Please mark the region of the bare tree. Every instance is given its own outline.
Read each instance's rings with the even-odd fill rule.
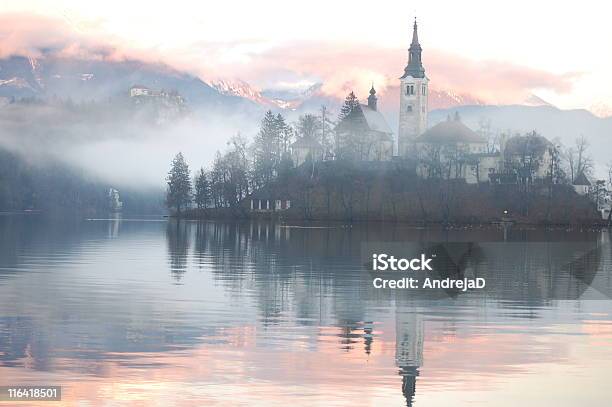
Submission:
[[[491,126],[491,121],[487,118],[479,118],[479,126],[477,132],[480,135],[487,141],[487,153],[493,153],[500,150],[501,138],[499,130],[493,130]]]
[[[584,136],[580,136],[575,143],[575,147],[571,147],[566,150],[565,155],[572,183],[578,175],[583,174],[587,176],[592,174],[593,167],[593,160],[588,151],[589,145],[588,141]]]

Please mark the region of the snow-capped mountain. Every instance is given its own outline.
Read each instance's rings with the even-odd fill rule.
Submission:
[[[519,103],[519,105],[526,106],[546,106],[553,107],[555,106],[536,95],[532,93],[521,103]]]
[[[75,101],[88,101],[103,100],[128,95],[130,87],[137,84],[156,89],[176,90],[186,101],[188,105],[221,108],[232,108],[238,105],[261,111],[260,103],[247,97],[222,93],[210,86],[200,79],[187,73],[178,71],[161,64],[152,64],[135,60],[115,61],[78,59],[74,58],[43,57],[38,59],[15,56],[0,60],[0,97],[11,98],[22,98],[26,97],[71,99]]]
[[[274,101],[262,95],[261,92],[256,89],[245,81],[238,79],[234,80],[224,79],[220,79],[207,82],[206,83],[223,95],[236,96],[244,98],[265,106],[274,106],[278,107]]]
[[[243,80],[226,80],[212,81],[208,83],[222,94],[243,97],[265,106],[275,107],[288,110],[306,110],[312,107],[318,109],[322,103],[332,108],[341,104],[344,99],[323,94],[321,91],[323,83],[316,83],[305,89],[279,89],[269,88],[259,91]],[[485,105],[485,102],[471,95],[456,93],[452,91],[431,89],[429,98],[430,110],[469,105]],[[392,97],[391,91],[386,97]]]
[[[341,105],[344,98],[323,94],[323,83],[316,83],[306,88],[269,88],[260,90],[243,80],[237,79],[225,79],[206,82],[195,76],[171,68],[162,64],[153,64],[135,60],[113,61],[50,57],[32,58],[16,56],[0,59],[0,106],[14,98],[33,97],[71,99],[77,101],[105,100],[122,95],[126,96],[131,85],[140,84],[156,89],[176,90],[184,97],[188,106],[234,110],[239,106],[244,111],[253,112],[255,116],[267,109],[286,112],[290,115],[316,111],[324,104],[332,111]],[[490,104],[472,95],[448,90],[431,88],[429,99],[430,111],[465,106],[485,106]],[[391,123],[397,111],[396,100],[399,89],[395,87],[380,93],[379,107],[389,115]],[[528,107],[555,107],[536,95],[532,95],[517,105]],[[588,109],[600,118],[612,117],[612,108],[604,103],[596,103]],[[366,96],[361,92],[361,100]]]
[[[245,98],[266,107],[277,108],[285,110],[296,110],[303,106],[306,101],[318,95],[322,84],[316,83],[304,90],[266,89],[260,91],[245,81],[238,79],[220,79],[207,82],[209,85],[224,95],[230,95]]]
[[[458,93],[448,90],[439,90],[430,88],[429,97],[428,101],[430,110],[442,109],[446,109],[458,106],[477,105],[485,105],[486,103],[478,98],[468,94],[462,93]]]

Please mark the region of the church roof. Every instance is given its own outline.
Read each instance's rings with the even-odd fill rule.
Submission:
[[[291,144],[290,148],[308,148],[323,149],[322,145],[313,137],[306,136],[304,137],[298,138],[295,142]]]
[[[370,130],[375,131],[381,132],[389,135],[393,133],[383,115],[378,111],[371,108],[366,105],[360,105],[361,110],[366,121],[367,125]]]
[[[582,171],[574,180],[573,183],[573,185],[580,186],[591,186],[591,183]]]
[[[426,131],[416,139],[416,142],[421,143],[443,144],[466,143],[487,143],[486,139],[475,132],[461,122],[458,118],[452,119],[450,118],[435,125]]]

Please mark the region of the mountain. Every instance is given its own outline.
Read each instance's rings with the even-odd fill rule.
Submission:
[[[430,110],[445,109],[457,106],[472,105],[483,105],[487,103],[471,95],[463,93],[461,94],[446,90],[437,90],[430,87],[429,98],[428,102]]]
[[[318,82],[304,89],[290,89],[284,88],[280,89],[268,88],[261,91],[256,90],[246,82],[239,79],[235,80],[224,79],[208,83],[222,94],[243,97],[261,105],[299,112],[306,112],[319,109],[322,104],[333,110],[337,110],[343,102],[343,98],[326,95],[322,92],[323,83]],[[456,93],[452,91],[430,89],[429,102],[431,110],[467,105],[484,105],[485,102],[471,95],[463,93]],[[393,88],[385,94],[384,98],[395,98],[394,94],[400,90]],[[388,100],[381,101],[384,106],[395,106]]]
[[[241,112],[255,123],[259,121],[264,110],[269,109],[283,112],[290,121],[295,120],[298,114],[317,111],[321,105],[326,105],[332,114],[343,103],[341,98],[323,94],[321,83],[317,83],[306,89],[267,89],[260,91],[241,80],[206,82],[195,76],[171,68],[162,64],[153,64],[134,60],[114,61],[51,57],[34,58],[10,57],[0,60],[0,108],[13,98],[57,98],[78,101],[109,100],[127,95],[131,85],[140,84],[156,89],[175,89],[182,95],[190,108],[205,111]],[[535,95],[531,95],[522,104],[507,106],[491,106],[473,96],[440,89],[430,89],[430,125],[445,119],[450,112],[458,111],[469,126],[476,130],[482,119],[488,119],[493,129],[523,132],[536,130],[551,140],[557,138],[566,145],[571,145],[578,136],[583,135],[590,141],[594,158],[601,164],[607,163],[612,139],[612,119],[608,105],[597,105],[597,116],[587,110],[561,110]],[[397,129],[398,112],[396,104],[398,88],[390,88],[380,97],[379,106],[392,128]]]
[[[14,56],[0,60],[0,97],[9,98],[22,98],[26,97],[70,99],[76,101],[108,100],[108,99],[127,95],[131,86],[138,84],[155,89],[177,90],[191,107],[226,108],[244,108],[256,111],[263,110],[258,102],[238,95],[223,93],[193,75],[175,70],[163,64],[153,64],[135,60],[114,61],[102,60],[88,60],[72,58],[44,57],[37,59]]]
[[[221,80],[215,80],[208,82],[210,86],[218,91],[221,95],[235,96],[247,99],[263,106],[276,107],[281,107],[275,101],[264,96],[257,90],[245,81],[239,79],[237,80],[219,79]]]
[[[334,100],[331,104],[329,99],[324,97],[323,93],[321,91],[323,84],[318,82],[304,89],[289,89],[285,88],[281,89],[273,89],[269,88],[262,91],[265,96],[273,100],[280,106],[286,109],[295,110],[299,108],[303,108],[318,102],[317,108],[321,103],[331,105],[340,104],[341,100]],[[326,99],[328,103],[324,103]]]
[[[103,60],[88,60],[47,56],[36,59],[16,56],[0,60],[0,97],[11,98],[20,98],[29,97],[71,99],[75,101],[105,100],[127,94],[130,87],[139,84],[155,89],[175,89],[186,99],[188,106],[230,109],[240,108],[257,113],[267,109],[290,112],[300,113],[317,110],[324,104],[334,111],[341,105],[343,98],[327,95],[322,92],[323,83],[316,83],[305,89],[277,89],[269,88],[260,91],[245,81],[238,79],[224,79],[205,81],[195,76],[171,68],[162,64],[155,64],[134,60],[115,61]],[[482,100],[467,94],[461,94],[446,90],[430,89],[430,109],[436,109],[467,105],[485,105]],[[392,111],[395,105],[393,94],[397,89],[386,92],[381,103],[384,109]]]
[[[293,111],[299,110],[304,111],[314,103],[318,107],[323,103],[335,105],[340,104],[341,100],[331,100],[323,97],[320,91],[322,84],[316,83],[305,89],[266,89],[259,91],[248,83],[240,79],[220,79],[208,82],[209,85],[224,95],[236,96],[250,100],[265,107]]]
[[[546,106],[553,107],[555,106],[546,101],[538,96],[534,94],[530,94],[520,105],[527,106]]]

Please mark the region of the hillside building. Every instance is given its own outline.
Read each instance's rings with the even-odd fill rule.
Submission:
[[[578,176],[576,176],[572,184],[573,187],[576,192],[580,195],[587,195],[589,192],[592,185],[588,178],[586,176],[582,171]]]
[[[417,160],[417,174],[424,178],[463,179],[468,183],[489,182],[489,175],[500,169],[500,152],[488,152],[488,141],[462,123],[457,112],[453,118],[448,117],[446,121],[440,122],[426,131],[411,142],[413,146]]]
[[[340,156],[347,157],[361,161],[392,161],[394,146],[393,133],[383,115],[378,111],[376,91],[372,85],[367,105],[359,104],[345,119],[340,122],[336,128],[336,135],[338,139],[338,152]]]

